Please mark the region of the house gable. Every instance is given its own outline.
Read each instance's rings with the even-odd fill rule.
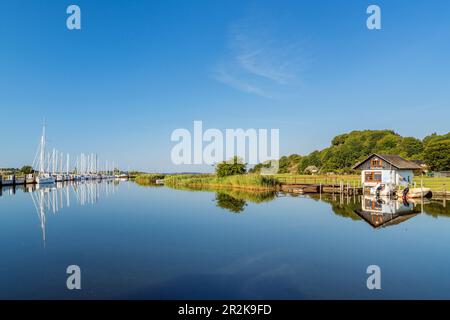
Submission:
[[[373,154],[367,158],[363,161],[356,165],[355,165],[353,169],[358,170],[393,170],[391,169],[400,170],[419,170],[422,168],[413,162],[405,159],[397,155],[389,155]]]

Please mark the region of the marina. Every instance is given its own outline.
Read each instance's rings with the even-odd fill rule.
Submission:
[[[33,173],[22,176],[18,176],[15,174],[4,176],[0,174],[0,187],[7,186],[31,185],[36,184],[40,185],[51,184],[58,182],[96,180],[114,179],[118,178],[122,179],[126,179],[130,178],[129,173],[120,170],[116,162],[112,162],[110,166],[107,160],[102,168],[97,154],[92,153],[88,154],[82,153],[76,157],[75,162],[71,167],[70,154],[65,154],[54,149],[50,152],[47,151],[46,128],[45,123],[42,129],[42,133],[37,152],[32,167],[36,168]]]

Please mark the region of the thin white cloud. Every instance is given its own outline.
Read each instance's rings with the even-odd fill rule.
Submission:
[[[248,93],[258,95],[258,96],[270,98],[268,94],[264,92],[264,90],[257,86],[238,78],[226,70],[226,69],[222,67],[215,70],[215,79],[235,89]]]
[[[246,19],[232,24],[229,29],[229,52],[225,60],[215,71],[214,75],[215,79],[240,91],[265,97],[274,97],[278,91],[291,87],[296,87],[299,83],[299,77],[306,64],[300,40],[287,37],[285,33],[267,26],[266,21],[262,19]]]

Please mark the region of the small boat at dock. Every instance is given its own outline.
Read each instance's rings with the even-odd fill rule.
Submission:
[[[28,184],[34,184],[36,182],[35,179],[34,175],[32,174],[28,174],[25,178],[25,183]]]
[[[51,184],[55,183],[55,178],[52,176],[48,174],[43,173],[43,174],[38,175],[36,178],[36,183],[39,184]]]
[[[45,129],[45,125],[44,123],[40,142],[39,149],[39,172],[35,180],[37,184],[51,184],[55,182],[55,178],[49,173],[46,170],[46,144]]]
[[[432,192],[430,188],[410,188],[412,189],[408,189],[407,192],[404,193],[404,196],[409,199],[414,198],[431,198],[432,196]]]

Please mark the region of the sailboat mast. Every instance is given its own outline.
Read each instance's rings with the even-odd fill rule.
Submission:
[[[63,152],[61,152],[60,155],[60,167],[59,169],[61,174],[63,174]]]
[[[40,149],[40,160],[39,169],[39,173],[42,174],[45,172],[45,124],[44,124],[41,138]]]
[[[70,163],[69,159],[69,155],[67,152],[67,157],[66,162],[67,160],[66,165],[66,174],[69,175],[69,161]]]

